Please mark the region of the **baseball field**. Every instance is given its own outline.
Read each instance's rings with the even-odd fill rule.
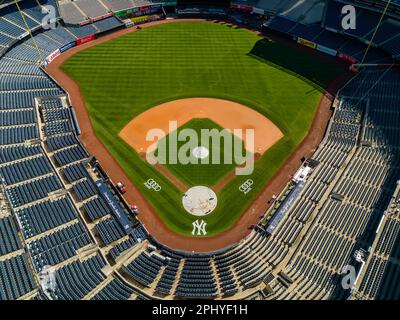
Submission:
[[[197,218],[186,211],[182,205],[183,189],[199,185],[206,186],[214,190],[218,198],[218,204],[213,212],[201,218],[207,225],[207,237],[221,233],[231,227],[262,190],[277,171],[306,136],[322,96],[325,87],[343,72],[338,66],[316,56],[311,57],[304,52],[264,38],[245,29],[221,23],[205,22],[182,22],[164,24],[129,33],[120,37],[79,52],[63,63],[62,70],[78,83],[82,93],[96,134],[169,229],[183,235],[192,236],[193,223]],[[249,108],[261,115],[281,132],[282,136],[255,157],[254,170],[249,176],[233,175],[235,166],[231,164],[216,165],[210,164],[163,164],[156,166],[149,164],[141,151],[135,148],[128,135],[120,135],[129,124],[142,114],[168,102],[192,98],[213,98],[229,101]],[[214,121],[206,113],[182,124],[178,130],[190,128],[198,132],[202,129],[222,129],[223,125]],[[249,193],[242,192],[239,187],[249,179],[253,182]],[[160,188],[149,188],[149,179]],[[210,154],[219,152],[223,155],[223,150],[211,150]],[[175,120],[171,114],[171,121]]]

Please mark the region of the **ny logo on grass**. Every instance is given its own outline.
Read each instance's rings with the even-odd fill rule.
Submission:
[[[201,235],[205,236],[207,233],[205,228],[206,228],[207,223],[203,221],[202,219],[200,223],[199,220],[197,220],[191,224],[193,225],[192,235],[202,236]]]
[[[47,30],[52,29],[56,29],[57,25],[57,12],[55,7],[51,5],[45,5],[43,6],[42,7],[42,14],[44,14],[45,15],[42,20],[42,25],[43,29]]]
[[[152,165],[161,164],[166,164],[173,165],[178,164],[185,165],[192,164],[213,165],[228,164],[226,165],[237,164],[235,171],[236,175],[249,175],[253,173],[254,167],[254,154],[255,136],[254,129],[236,129],[232,130],[226,129],[201,129],[197,131],[193,129],[186,128],[179,131],[177,121],[169,121],[169,134],[161,129],[152,129],[147,132],[146,141],[153,143],[147,148],[146,157],[146,161]]]
[[[342,15],[344,15],[341,22],[343,30],[355,30],[356,28],[356,21],[357,17],[356,13],[356,9],[354,6],[350,5],[346,5],[342,7]]]

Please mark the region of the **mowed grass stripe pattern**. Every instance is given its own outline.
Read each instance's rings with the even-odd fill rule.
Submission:
[[[148,109],[164,102],[182,98],[197,97],[212,97],[226,99],[241,103],[253,108],[273,121],[286,136],[255,163],[255,170],[251,176],[239,176],[218,193],[218,207],[213,213],[204,219],[207,223],[207,236],[215,235],[229,228],[239,217],[306,135],[322,93],[311,84],[292,74],[254,57],[251,53],[254,47],[263,39],[250,31],[221,24],[204,22],[178,22],[151,27],[129,34],[78,53],[63,64],[62,69],[78,82],[82,90],[96,133],[128,175],[139,188],[171,230],[190,236],[194,217],[185,212],[181,203],[181,192],[164,176],[140,158],[118,135],[119,131],[135,116]],[[314,70],[317,63],[325,80],[329,74],[334,79],[342,70],[316,57],[307,59],[305,54],[283,45],[272,43],[276,59],[301,58],[303,68],[307,68],[306,60]],[[149,178],[155,179],[163,189],[159,192],[150,191],[142,184]],[[245,196],[237,188],[249,178],[254,180],[253,190]],[[269,43],[264,44],[266,51]]]

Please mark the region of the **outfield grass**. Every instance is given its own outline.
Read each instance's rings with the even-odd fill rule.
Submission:
[[[133,117],[154,106],[170,100],[193,97],[209,97],[227,99],[247,105],[271,119],[281,130],[285,136],[259,159],[251,176],[239,176],[218,193],[218,208],[206,218],[208,236],[222,232],[233,224],[306,135],[321,97],[321,88],[344,71],[318,57],[311,58],[302,52],[274,42],[264,40],[255,34],[246,30],[215,23],[181,22],[151,27],[129,34],[78,53],[63,64],[62,69],[79,83],[96,133],[128,175],[143,193],[170,229],[181,234],[191,235],[192,222],[197,219],[185,212],[181,203],[181,192],[164,176],[142,160],[134,150],[118,137],[118,133]],[[156,180],[163,189],[158,193],[147,190],[142,184],[150,178]],[[254,180],[253,190],[247,196],[239,192],[238,187],[249,178]],[[302,64],[292,68],[293,61],[298,61]]]

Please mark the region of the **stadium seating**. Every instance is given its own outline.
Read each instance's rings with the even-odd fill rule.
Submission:
[[[277,15],[272,18],[265,26],[269,29],[290,35],[292,37],[305,39],[315,43],[316,46],[319,45],[323,46],[352,57],[357,61],[361,62],[367,49],[368,45],[363,42],[361,42],[359,37],[351,38],[349,36],[342,33],[338,33],[325,29],[318,24],[310,24],[306,25],[296,21],[290,20],[283,16]],[[368,63],[388,63],[390,60],[386,53],[378,48],[373,47],[368,50],[368,54],[363,62]],[[396,48],[390,50],[386,50],[391,56],[395,56]],[[381,46],[383,50],[386,47]]]
[[[105,287],[94,296],[90,299],[93,300],[127,300],[132,296],[133,292],[134,292],[132,288],[131,288],[125,284],[120,280],[116,278],[115,278]]]
[[[17,255],[17,256],[1,261],[0,262],[0,286],[3,290],[0,291],[0,296],[1,300],[11,300],[16,299],[22,297],[32,291],[35,287],[35,285],[31,271],[29,269],[26,257],[23,255]]]
[[[341,298],[344,292],[337,291],[338,275],[344,266],[350,263],[355,250],[359,249],[362,242],[367,248],[375,236],[375,229],[389,201],[399,175],[398,169],[393,168],[399,156],[395,147],[400,142],[390,133],[391,121],[388,117],[379,114],[384,108],[388,114],[394,112],[388,99],[397,95],[396,72],[374,70],[364,72],[340,92],[341,99],[330,126],[330,130],[322,145],[314,156],[320,163],[312,177],[299,202],[292,210],[293,218],[297,217],[299,213],[298,209],[303,209],[308,198],[312,201],[306,208],[309,212],[306,216],[318,215],[317,219],[298,253],[287,266],[286,273],[296,285],[296,296],[287,295],[281,287],[273,298],[311,299],[316,298]],[[382,83],[380,88],[373,87],[376,79],[382,77]],[[341,195],[345,200],[339,201],[333,194]],[[318,212],[312,202],[317,204],[320,208]],[[386,95],[380,90],[387,87]],[[355,97],[364,97],[361,101]],[[301,212],[301,217],[306,213]]]
[[[101,273],[101,269],[106,265],[103,260],[99,255],[95,255],[84,261],[75,261],[61,268],[57,271],[56,278],[59,285],[56,295],[57,298],[63,300],[79,300],[83,298],[99,285],[103,281],[105,280],[105,276]]]
[[[46,201],[15,211],[20,225],[24,233],[25,239],[29,239],[47,231],[51,230],[78,218],[78,214],[72,204],[70,198],[64,197],[53,201]]]

